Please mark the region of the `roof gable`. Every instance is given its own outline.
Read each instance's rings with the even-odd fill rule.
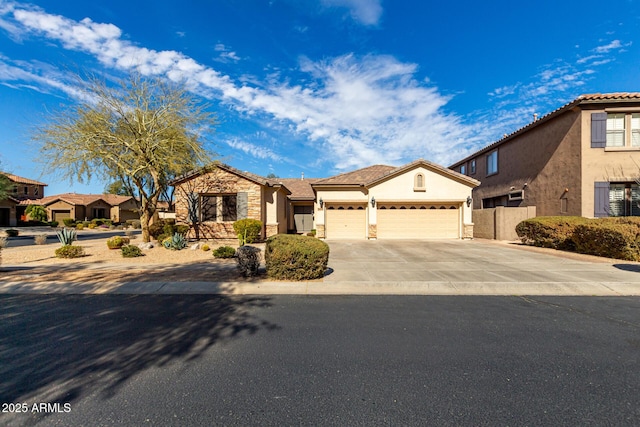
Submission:
[[[7,178],[15,183],[22,184],[32,185],[47,186],[47,184],[34,180],[27,178],[22,177],[12,174],[1,172],[0,173],[6,176]]]
[[[443,176],[473,187],[479,186],[480,182],[472,178],[432,162],[423,159],[419,159],[405,165],[392,169],[385,174],[365,183],[368,188],[399,175],[416,168],[422,167]]]

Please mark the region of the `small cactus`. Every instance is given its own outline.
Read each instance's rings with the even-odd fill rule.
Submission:
[[[172,237],[165,239],[162,243],[165,248],[173,250],[179,250],[184,249],[187,245],[187,241],[185,237],[181,234],[175,233]]]

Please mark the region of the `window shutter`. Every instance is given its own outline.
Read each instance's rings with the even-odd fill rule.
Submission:
[[[610,212],[609,191],[609,182],[595,182],[594,203],[594,217],[608,217]]]
[[[606,145],[606,135],[607,113],[591,113],[591,148],[604,148]]]
[[[248,217],[248,193],[246,192],[241,192],[237,193],[237,218],[240,219],[244,219]]]

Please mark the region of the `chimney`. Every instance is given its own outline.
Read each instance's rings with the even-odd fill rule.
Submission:
[[[533,120],[534,122],[538,120],[538,113],[534,113],[533,116]]]
[[[301,175],[301,180],[304,180],[304,172],[302,172]]]

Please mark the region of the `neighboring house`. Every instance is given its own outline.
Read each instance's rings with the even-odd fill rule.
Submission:
[[[24,212],[27,206],[21,205],[21,201],[36,199],[44,197],[44,188],[48,185],[41,182],[11,174],[3,173],[13,184],[9,189],[9,198],[0,201],[0,226],[16,226],[19,220],[26,220]]]
[[[471,190],[480,183],[474,179],[424,160],[419,160],[400,167],[377,165],[324,179],[269,179],[221,164],[207,170],[196,171],[179,178],[171,183],[175,188],[177,222],[189,222],[197,219],[202,238],[235,238],[232,225],[237,219],[250,218],[261,220],[264,224],[263,237],[286,232],[303,233],[315,229],[318,237],[334,239],[345,238],[359,239],[372,238],[456,238],[471,237],[473,232],[471,221]]]
[[[640,215],[640,193],[637,180],[640,175],[640,93],[586,94],[475,153],[453,164],[450,168],[481,181],[481,185],[472,191],[474,209],[484,209],[498,207],[535,207],[536,216],[567,215],[595,217]]]
[[[99,195],[87,194],[66,193],[58,195],[50,196],[35,201],[27,202],[32,204],[35,203],[42,205],[48,210],[48,220],[62,222],[64,218],[72,218],[78,221],[97,219],[110,219],[115,222],[124,222],[131,219],[139,219],[136,202],[133,197],[110,194],[103,194]]]

